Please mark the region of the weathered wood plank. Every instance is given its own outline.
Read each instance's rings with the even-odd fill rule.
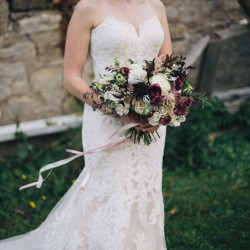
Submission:
[[[217,65],[220,54],[221,47],[222,43],[220,42],[211,42],[204,51],[202,60],[198,77],[198,82],[196,87],[198,91],[200,91],[204,92],[209,96],[211,95],[213,88],[213,80],[215,76],[215,73],[217,69]]]
[[[248,0],[238,0],[238,1],[241,5],[245,11],[248,16],[250,17],[250,1]]]
[[[82,121],[82,117],[81,116],[73,115],[64,115],[66,116],[62,116],[45,119],[35,120],[36,121],[20,122],[18,130],[16,124],[12,124],[3,126],[0,126],[0,142],[15,140],[15,134],[17,131],[25,133],[26,136],[31,137],[50,134],[54,133],[61,132],[68,130],[69,128],[73,128],[81,125]]]
[[[195,44],[187,55],[186,60],[186,64],[189,65],[194,65],[197,61],[198,59],[202,54],[208,45],[211,39],[209,35],[203,37]]]
[[[248,25],[237,24],[231,26],[226,29],[215,31],[213,34],[214,39],[211,42],[207,47],[202,56],[201,64],[199,67],[199,71],[196,89],[203,92],[210,96],[214,91],[230,88],[236,88],[236,84],[240,87],[248,86],[249,79],[248,76],[247,68],[250,62],[248,56],[250,52],[248,44],[249,44],[249,37],[250,31]]]

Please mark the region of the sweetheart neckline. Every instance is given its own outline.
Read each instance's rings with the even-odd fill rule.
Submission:
[[[142,29],[145,25],[149,23],[153,20],[156,19],[161,25],[159,17],[156,15],[151,16],[150,18],[144,21],[137,26],[139,27],[136,27],[128,21],[126,21],[120,20],[112,16],[109,15],[105,17],[100,24],[99,24],[94,28],[92,28],[91,32],[95,32],[105,24],[108,20],[112,20],[118,23],[124,24],[128,26],[134,30],[137,35],[138,38],[140,38],[140,34]]]

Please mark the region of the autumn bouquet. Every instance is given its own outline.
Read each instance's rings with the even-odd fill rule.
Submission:
[[[203,104],[208,100],[204,94],[197,92],[193,92],[193,88],[188,81],[188,76],[189,70],[193,68],[192,66],[186,66],[185,57],[176,57],[164,55],[151,61],[145,60],[140,63],[136,63],[130,59],[126,65],[121,65],[120,61],[116,59],[113,65],[106,67],[107,74],[104,75],[97,79],[94,79],[90,86],[101,100],[101,104],[94,103],[93,107],[94,109],[102,107],[106,114],[117,116],[121,116],[128,115],[141,123],[148,123],[153,126],[178,126],[185,121],[191,106],[195,101],[201,101]],[[153,133],[140,131],[135,128],[131,128],[124,132],[126,137],[132,139],[134,143],[140,143],[141,140],[147,145],[156,140],[156,136],[159,136],[157,132]]]

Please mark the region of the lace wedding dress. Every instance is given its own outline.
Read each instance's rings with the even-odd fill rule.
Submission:
[[[148,146],[131,144],[122,145],[109,150],[85,156],[85,167],[77,180],[54,208],[46,219],[37,229],[25,234],[0,241],[0,250],[141,250],[166,250],[166,246],[164,234],[164,208],[162,192],[162,161],[166,127],[159,128],[160,139]],[[99,26],[92,30],[91,37],[90,52],[93,62],[94,76],[105,73],[104,68],[114,63],[114,58],[120,59],[121,63],[130,58],[136,62],[146,59],[151,60],[158,54],[164,38],[164,33],[158,17],[154,16],[139,26],[137,30],[131,23],[119,21],[109,15]],[[83,144],[84,150],[95,148],[107,143],[112,133],[123,125],[119,119],[104,115],[99,111],[93,111],[90,106],[85,104],[83,120]],[[85,188],[81,188],[82,182],[91,167],[92,174]]]

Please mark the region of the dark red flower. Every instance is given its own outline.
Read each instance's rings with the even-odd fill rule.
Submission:
[[[130,71],[129,68],[125,67],[123,67],[122,70],[125,76],[128,77]]]
[[[169,115],[165,117],[160,119],[160,124],[165,126],[169,124],[171,120],[171,118]]]
[[[148,96],[149,96],[151,100],[153,100],[157,98],[161,97],[162,90],[161,89],[161,88],[159,84],[153,84],[149,86],[148,89]]]
[[[183,80],[182,81],[181,77],[177,76],[174,82],[174,86],[177,91],[182,89],[184,85]]]
[[[152,101],[151,99],[151,104],[157,106],[158,106],[163,102],[164,98],[163,96],[159,96],[155,97]]]
[[[193,98],[191,97],[186,97],[186,98],[183,103],[185,107],[189,108],[191,105],[193,101]]]
[[[185,103],[180,103],[182,102],[178,103],[175,105],[174,111],[174,115],[175,114],[178,116],[185,115],[187,110],[187,109],[184,104]]]

